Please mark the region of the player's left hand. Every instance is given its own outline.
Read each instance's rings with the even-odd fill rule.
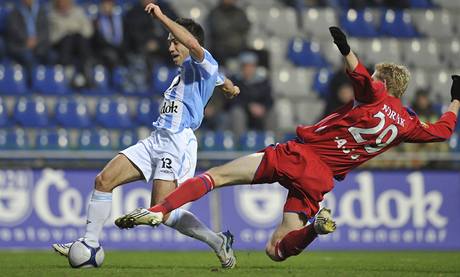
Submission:
[[[458,75],[452,75],[452,81],[453,79],[451,90],[451,101],[455,100],[459,100],[460,102],[460,76]]]
[[[333,38],[334,42],[337,46],[342,55],[347,56],[350,52],[350,46],[348,45],[347,38],[345,34],[340,28],[335,26],[330,26],[329,29],[330,33]]]
[[[153,16],[157,18],[159,18],[164,15],[163,14],[159,6],[155,4],[151,3],[150,3],[145,7],[145,11]]]

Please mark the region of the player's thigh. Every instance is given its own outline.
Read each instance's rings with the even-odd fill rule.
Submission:
[[[118,154],[105,166],[101,172],[97,175],[95,183],[96,189],[104,191],[110,191],[116,187],[123,184],[143,179],[143,176],[141,172],[126,156],[122,154]]]
[[[289,232],[303,228],[306,224],[307,220],[305,216],[297,213],[287,212],[283,213],[283,217],[282,221],[277,227],[267,244],[267,252],[275,251],[273,250],[277,242],[283,238]]]
[[[211,169],[207,172],[214,180],[216,187],[223,186],[241,184],[248,184],[252,182],[259,166],[263,158],[264,153],[255,153],[234,160],[221,166],[215,167]]]

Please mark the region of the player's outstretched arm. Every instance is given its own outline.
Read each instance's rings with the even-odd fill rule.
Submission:
[[[225,77],[223,84],[219,85],[218,88],[223,92],[226,97],[230,99],[235,97],[235,96],[239,95],[240,91],[239,87],[234,85],[232,81],[230,79],[226,78]]]
[[[201,62],[204,58],[205,53],[202,47],[197,40],[189,31],[179,24],[175,22],[165,15],[162,12],[159,6],[150,2],[145,8],[145,11],[150,14],[155,18],[159,20],[178,41],[188,48],[192,57],[196,60]]]
[[[418,143],[431,142],[435,142],[444,141],[450,138],[455,129],[455,125],[457,120],[458,113],[460,108],[460,75],[452,75],[451,98],[451,103],[448,108],[448,109],[440,118],[436,123],[423,123],[419,125],[420,127],[414,129],[414,130],[409,136],[406,142],[414,142]]]
[[[452,75],[451,98],[451,103],[448,108],[448,112],[453,112],[457,117],[460,107],[460,76],[458,75]]]
[[[337,46],[339,50],[344,57],[347,68],[349,71],[353,72],[358,65],[359,61],[355,54],[352,52],[350,47],[347,41],[346,35],[344,33],[339,27],[333,26],[328,28],[334,40],[334,42]]]

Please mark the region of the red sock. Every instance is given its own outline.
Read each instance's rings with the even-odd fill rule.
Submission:
[[[198,199],[206,194],[214,188],[214,181],[210,175],[205,173],[206,174],[199,175],[193,178],[188,179],[172,192],[160,203],[148,209],[153,212],[162,212],[163,214],[167,214],[173,210],[178,208],[187,203]]]
[[[287,234],[276,244],[275,249],[276,254],[280,260],[284,260],[291,256],[294,256],[299,254],[318,236],[314,229],[313,224],[311,224],[301,229],[292,231]]]

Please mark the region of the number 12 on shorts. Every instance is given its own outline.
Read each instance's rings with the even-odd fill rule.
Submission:
[[[172,160],[169,158],[163,158],[161,159],[162,163],[162,166],[160,167],[170,169],[172,168],[171,163],[172,165]]]

